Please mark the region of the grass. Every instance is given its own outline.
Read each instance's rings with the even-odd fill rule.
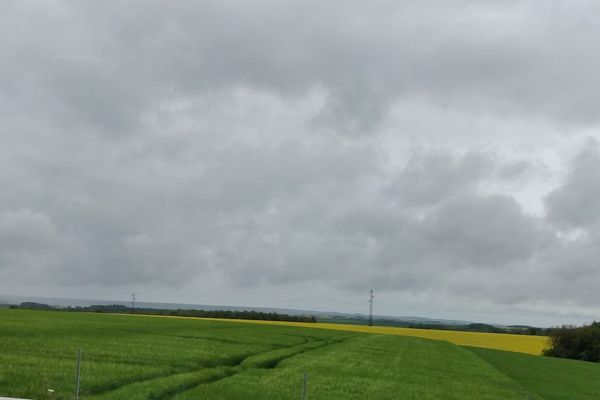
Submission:
[[[495,350],[476,348],[469,348],[472,352],[514,381],[546,400],[596,400],[600,398],[600,364],[580,361],[545,357],[541,357]]]
[[[330,345],[313,352],[306,352],[294,357],[283,360],[275,370],[247,369],[225,380],[221,380],[209,385],[202,385],[176,396],[176,400],[204,399],[209,400],[225,399],[232,400],[257,399],[290,399],[299,398],[302,377],[304,372],[308,372],[308,399],[371,399],[375,400],[420,399],[424,400],[433,399],[463,400],[468,399],[526,399],[526,392],[501,373],[466,350],[446,342],[433,341],[415,338],[402,338],[384,335],[358,335],[339,343]]]
[[[267,324],[175,318],[0,309],[0,395],[40,399],[69,399],[73,397],[76,348],[82,348],[82,399],[173,399],[180,400],[203,399],[299,399],[304,371],[309,375],[309,399],[337,399],[483,399],[524,400],[529,392],[538,400],[570,399],[587,400],[592,392],[600,393],[598,386],[587,387],[586,380],[598,375],[598,366],[528,355],[456,346],[450,342],[395,335],[367,334],[336,329],[314,329],[320,324]],[[547,393],[559,392],[557,385],[565,392],[583,394],[578,397],[550,397]],[[543,369],[552,372],[555,367],[563,380],[544,378]]]
[[[86,314],[2,309],[0,313],[0,394],[31,398],[68,398],[73,391],[73,383],[76,349],[81,348],[83,352],[82,376],[84,376],[83,394],[87,396],[103,395],[140,382],[156,381],[159,387],[177,386],[188,378],[195,381],[199,372],[211,374],[238,365],[248,357],[279,349],[284,349],[319,341],[324,342],[343,339],[348,333],[324,331],[304,333],[302,329],[293,329],[286,327],[271,327],[266,329],[262,326],[190,320],[158,320],[151,318],[130,318],[99,314]],[[47,390],[54,389],[54,395]],[[173,381],[168,386],[165,381]]]

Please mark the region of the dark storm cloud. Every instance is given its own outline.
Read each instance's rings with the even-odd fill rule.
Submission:
[[[192,296],[201,288],[215,286],[221,303],[245,302],[247,292],[281,289],[285,298],[260,300],[266,305],[283,305],[299,286],[308,290],[296,296],[327,293],[324,298],[354,296],[373,286],[392,296],[430,296],[432,310],[447,304],[521,308],[552,313],[563,298],[569,301],[571,315],[589,315],[598,310],[588,304],[598,299],[592,284],[598,258],[599,146],[593,141],[570,162],[568,171],[547,196],[547,178],[564,164],[561,139],[574,148],[598,126],[598,45],[600,29],[592,17],[599,9],[595,2],[457,1],[445,2],[271,1],[79,2],[47,2],[9,1],[0,3],[0,184],[4,189],[0,198],[0,290],[31,287],[52,290],[94,287],[100,298],[105,288],[157,288]],[[548,139],[541,132],[549,125],[567,134]],[[557,164],[549,166],[544,152],[556,152]],[[530,212],[539,201],[547,208],[538,214]],[[518,144],[507,146],[505,137],[519,138]]]

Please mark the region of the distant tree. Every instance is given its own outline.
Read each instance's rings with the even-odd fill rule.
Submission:
[[[54,307],[47,304],[40,303],[34,302],[23,302],[20,304],[20,308],[38,310],[55,310],[58,309]]]
[[[304,322],[309,322],[313,323],[318,322],[314,316],[281,314],[276,312],[269,313],[253,311],[240,311],[218,310],[211,311],[201,310],[165,309],[143,308],[136,308],[136,313],[151,315],[171,315],[189,317],[199,317],[218,318],[237,319],[258,320],[281,321]],[[122,304],[100,305],[94,305],[83,307],[67,307],[63,308],[50,306],[45,304],[30,302],[25,302],[18,306],[14,306],[14,308],[20,308],[40,310],[46,310],[76,312],[116,313],[125,314],[131,312],[131,308]]]
[[[539,335],[541,330],[540,328],[532,327],[528,327],[526,331],[527,334],[530,335]]]
[[[595,362],[600,362],[600,322],[594,322],[590,325],[580,327],[566,326],[550,330],[549,335],[551,339],[551,347],[545,351],[545,355],[549,356]]]

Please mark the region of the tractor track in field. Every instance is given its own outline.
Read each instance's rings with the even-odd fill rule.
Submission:
[[[96,387],[91,387],[86,391],[88,396],[101,396],[120,391],[129,386],[144,383],[148,383],[155,380],[178,376],[198,372],[205,372],[210,375],[211,370],[214,370],[216,376],[199,379],[188,384],[181,385],[181,389],[171,388],[164,392],[172,396],[177,393],[187,390],[205,383],[209,383],[215,380],[220,380],[240,372],[243,368],[241,366],[246,360],[273,352],[280,351],[306,345],[306,343],[291,346],[278,348],[273,348],[266,351],[256,352],[228,358],[219,362],[206,362],[200,365],[196,368],[182,369],[173,368],[161,373],[153,373],[132,377],[120,379],[109,384]],[[168,397],[158,396],[152,396],[151,399],[160,399]],[[281,358],[277,363],[284,361]],[[310,341],[307,343],[312,343],[315,341]],[[300,352],[295,352],[292,354],[297,354]]]
[[[244,368],[242,363],[236,367],[234,372],[225,376],[215,379],[199,383],[199,384],[189,387],[181,387],[182,390],[172,391],[174,390],[165,391],[165,396],[159,397],[152,397],[151,400],[166,400],[176,395],[193,389],[203,385],[215,382],[232,377],[250,369],[274,369],[282,362],[286,360],[308,352],[320,349],[346,341],[349,338],[344,338],[339,340],[326,341],[317,346],[310,348],[302,348],[298,351],[284,356],[274,358],[269,362]],[[298,345],[289,347],[290,349],[296,347],[302,347],[302,345]],[[259,355],[266,354],[277,350],[257,354]],[[307,343],[313,343],[318,340],[310,341]],[[249,356],[245,361],[249,359]]]
[[[176,338],[188,340],[202,340],[222,343],[229,344],[244,344],[253,345],[257,343],[248,341],[243,341],[234,339],[218,338],[206,336],[181,335],[158,334],[154,334],[154,336],[166,337],[171,338]]]
[[[304,353],[330,346],[344,341],[348,338],[340,340],[330,341],[310,340],[304,343],[246,355],[242,357],[234,357],[221,363],[209,366],[204,365],[200,368],[144,376],[120,381],[108,388],[104,386],[88,392],[91,398],[109,395],[108,398],[123,398],[124,394],[119,393],[134,385],[148,385],[153,381],[179,377],[183,377],[182,382],[178,384],[152,392],[147,393],[147,398],[153,400],[165,400],[200,386],[226,379],[251,369],[273,369],[277,367],[284,361]],[[186,376],[197,372],[199,376]],[[268,353],[273,353],[273,357],[269,357]]]
[[[207,362],[199,364],[197,368],[181,369],[175,367],[169,369],[165,372],[145,374],[140,376],[128,377],[114,381],[110,384],[96,387],[91,387],[86,391],[88,395],[99,395],[117,391],[127,386],[135,384],[178,375],[212,369],[238,366],[247,358],[265,353],[266,352],[259,352],[257,353],[252,353],[239,356],[231,357],[220,362]]]
[[[201,385],[207,384],[228,378],[237,374],[241,372],[242,370],[240,366],[230,367],[228,370],[220,371],[213,376],[201,379],[184,384],[175,386],[164,390],[157,394],[153,396],[148,397],[149,400],[166,400],[186,391],[193,389]]]
[[[144,374],[132,377],[126,377],[114,381],[108,384],[103,384],[100,386],[91,386],[86,391],[88,395],[98,395],[116,391],[126,386],[134,384],[172,376],[201,371],[215,368],[234,367],[240,365],[247,359],[251,357],[281,349],[292,348],[312,341],[309,340],[302,343],[291,346],[276,346],[266,351],[254,353],[248,353],[219,361],[207,361],[200,363],[194,368],[179,368],[175,366],[166,370],[166,372],[157,372]],[[137,362],[130,362],[124,361],[122,362],[134,365],[141,365]],[[171,337],[175,335],[156,335],[159,336],[166,336]],[[143,362],[142,365],[152,365]],[[224,339],[223,342],[229,342]],[[96,362],[103,362],[98,360]],[[199,340],[202,338],[196,338]]]

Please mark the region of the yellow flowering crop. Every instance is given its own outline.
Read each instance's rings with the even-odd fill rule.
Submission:
[[[198,318],[205,320],[223,321],[243,323],[292,326],[307,328],[327,329],[367,333],[407,336],[446,341],[463,346],[479,347],[537,355],[541,355],[543,350],[549,345],[549,338],[544,336],[488,333],[425,329],[402,328],[398,327],[372,326],[326,323],[309,323],[278,321],[267,321],[213,318]],[[171,318],[187,318],[189,317],[167,316]]]

